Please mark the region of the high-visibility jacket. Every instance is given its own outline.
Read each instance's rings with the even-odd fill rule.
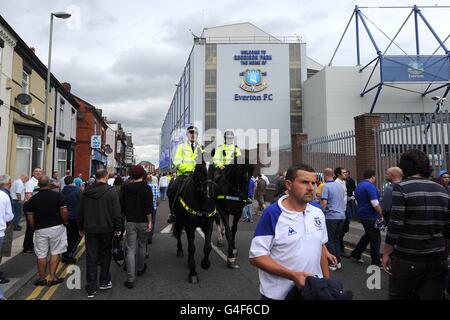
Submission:
[[[241,156],[241,152],[239,148],[234,144],[221,144],[223,145],[218,146],[215,152],[214,156],[213,161],[216,167],[219,167],[228,165],[233,161],[235,157],[237,157]]]
[[[201,163],[201,156],[204,151],[204,147],[197,143],[194,144],[194,152],[189,141],[185,141],[187,142],[180,143],[177,147],[173,162],[174,165],[177,170],[177,175],[188,175],[192,173],[197,163]]]

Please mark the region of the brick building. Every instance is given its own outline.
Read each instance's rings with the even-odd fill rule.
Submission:
[[[73,96],[80,106],[77,117],[77,142],[75,156],[75,163],[74,174],[77,176],[80,172],[82,175],[82,179],[86,180],[98,170],[107,168],[108,157],[105,151],[106,132],[107,126],[102,115],[102,110],[97,108],[84,100],[74,95]],[[101,136],[101,141],[100,148],[91,148],[91,138],[95,135]]]
[[[154,164],[148,161],[142,161],[137,164],[143,166],[145,170],[149,173],[155,174],[156,173],[155,166]]]

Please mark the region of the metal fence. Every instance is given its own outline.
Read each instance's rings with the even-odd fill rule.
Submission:
[[[343,167],[347,169],[355,175],[356,173],[356,157],[355,134],[354,130],[352,130],[308,141],[307,143],[302,145],[302,162],[311,166],[317,171],[315,172],[323,173],[324,169],[329,168]]]
[[[436,177],[441,169],[447,169],[449,160],[450,120],[448,111],[435,114],[409,114],[390,116],[392,117],[385,116],[384,121],[378,128],[374,130],[375,137],[376,170],[378,187],[383,191],[385,186],[385,173],[388,168],[397,165],[403,152],[410,149],[419,149],[426,153],[430,159],[430,163],[433,169],[433,173]]]

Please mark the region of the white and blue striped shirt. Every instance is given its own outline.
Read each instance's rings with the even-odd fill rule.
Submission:
[[[320,209],[308,204],[304,212],[298,212],[290,211],[283,207],[282,202],[289,196],[283,196],[275,203],[266,208],[259,221],[252,241],[249,254],[250,258],[255,258],[261,256],[270,256],[274,261],[291,270],[299,272],[310,272],[322,278],[323,276],[320,263],[322,251],[322,245],[328,241],[326,225],[324,213]],[[271,274],[260,269],[259,271],[260,289],[261,294],[271,299],[282,300],[295,285],[293,281],[276,275]]]

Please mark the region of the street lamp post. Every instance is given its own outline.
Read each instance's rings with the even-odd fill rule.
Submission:
[[[48,61],[47,80],[46,84],[45,103],[44,129],[44,134],[43,157],[43,171],[44,175],[48,173],[46,171],[47,151],[47,146],[48,124],[48,120],[49,98],[51,78],[51,56],[52,44],[53,22],[53,17],[64,19],[70,18],[71,14],[62,12],[58,12],[56,13],[51,13],[50,26],[49,46]]]

